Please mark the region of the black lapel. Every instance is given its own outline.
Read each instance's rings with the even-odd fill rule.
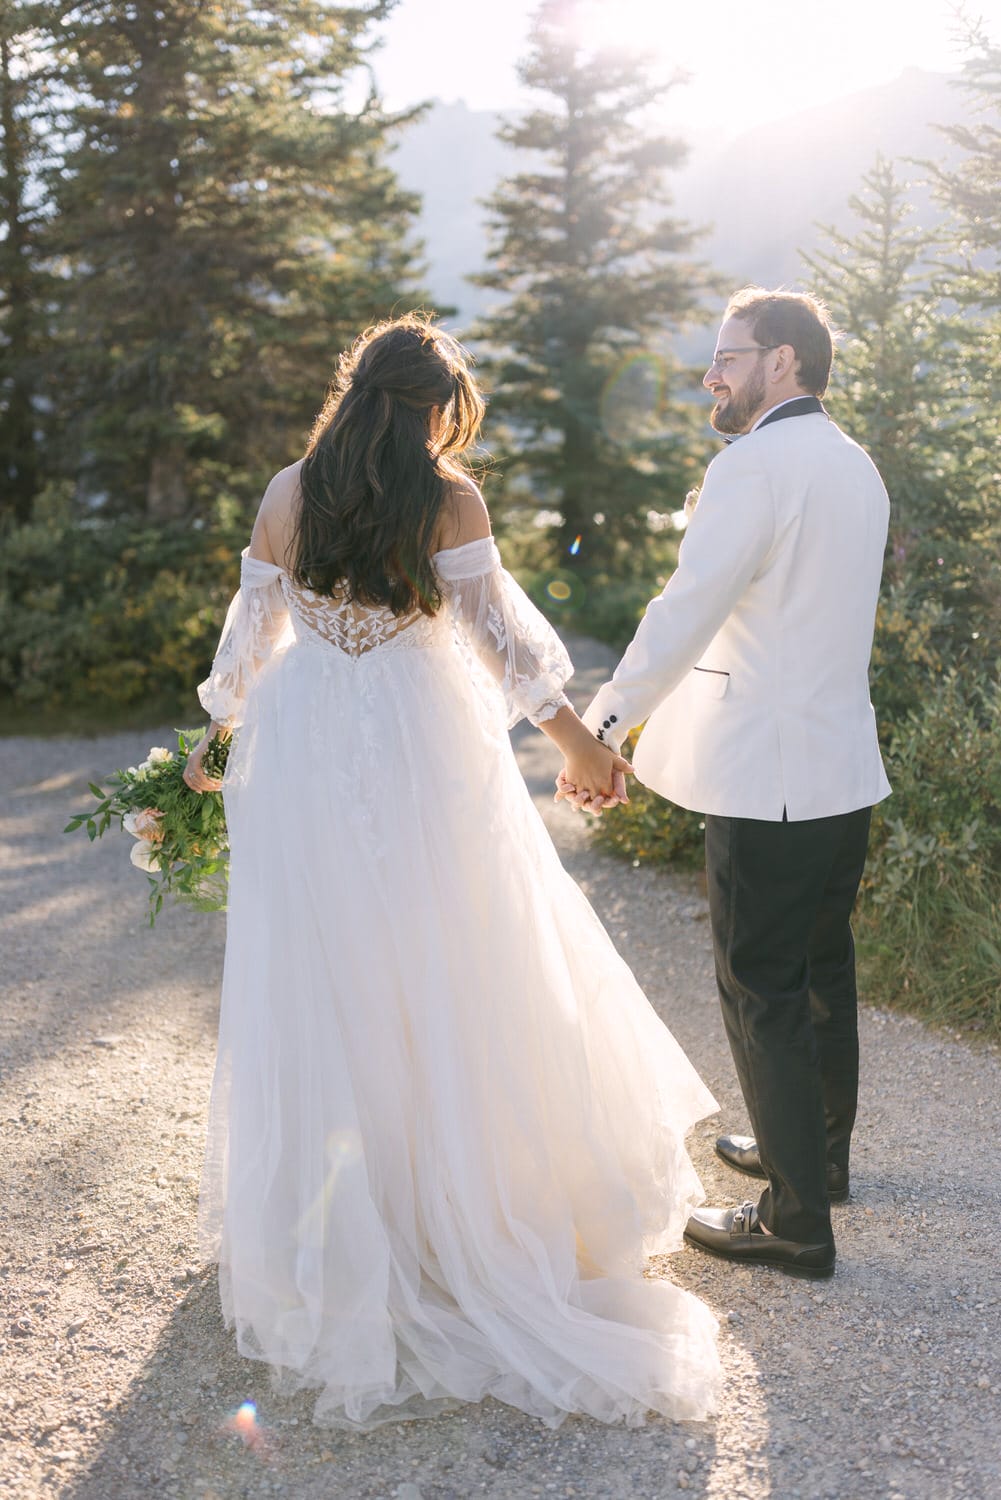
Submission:
[[[787,418],[811,414],[818,414],[828,415],[822,403],[818,397],[810,395],[790,400],[774,409],[762,420],[754,430],[759,430],[770,424]]]

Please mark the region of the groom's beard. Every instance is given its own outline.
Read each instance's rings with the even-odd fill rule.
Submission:
[[[737,395],[731,395],[718,400],[712,411],[710,421],[716,431],[725,435],[738,435],[746,432],[765,403],[766,391],[764,376],[759,364],[742,391]]]

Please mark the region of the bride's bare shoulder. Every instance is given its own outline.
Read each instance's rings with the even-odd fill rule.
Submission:
[[[300,475],[302,463],[300,459],[277,473],[268,484],[260,505],[251,541],[250,555],[264,561],[284,565],[294,531],[300,496]]]
[[[272,478],[267,487],[261,503],[261,509],[271,516],[278,517],[294,511],[298,505],[300,493],[300,478],[303,460],[299,460],[281,470]]]
[[[436,550],[444,550],[454,548],[475,540],[487,538],[492,534],[489,514],[480,489],[470,477],[462,476],[447,480],[445,497],[440,514]]]

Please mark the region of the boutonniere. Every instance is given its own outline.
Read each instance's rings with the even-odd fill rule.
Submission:
[[[694,488],[686,494],[684,505],[684,513],[687,518],[690,518],[694,511],[700,495],[700,488]]]

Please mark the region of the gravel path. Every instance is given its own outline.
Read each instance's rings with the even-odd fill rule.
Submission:
[[[223,944],[224,918],[171,909],[152,932],[143,925],[145,888],[128,862],[126,841],[110,836],[91,850],[82,835],[61,836],[68,812],[84,805],[86,782],[142,754],[163,732],[85,740],[0,740],[3,995],[0,1118],[5,1183],[0,1301],[0,1490],[11,1500],[54,1495],[70,1500],[261,1500],[265,1497],[425,1500],[567,1496],[622,1500],[690,1494],[711,1500],[937,1500],[1001,1498],[1001,1294],[995,1264],[1001,1201],[996,1143],[1001,1137],[1000,1057],[898,1016],[866,1009],[862,1021],[863,1091],[851,1204],[835,1209],[840,1262],[834,1281],[814,1284],[728,1266],[685,1250],[665,1266],[718,1311],[727,1380],[724,1411],[713,1424],[620,1430],[571,1419],[555,1434],[491,1401],[457,1415],[355,1437],[312,1427],[309,1398],[275,1399],[262,1368],[239,1359],[221,1323],[213,1273],[196,1263],[194,1219]],[[718,1015],[705,905],[692,879],[629,866],[589,849],[584,820],[549,800],[554,757],[540,735],[518,733],[518,756],[560,849],[657,1007],[721,1101],[727,1129],[746,1125]],[[698,1128],[690,1142],[711,1202],[737,1202],[746,1183],[713,1158],[717,1120]],[[575,643],[584,700],[610,658],[592,643]],[[243,1402],[256,1402],[259,1422],[249,1443],[227,1423]]]

